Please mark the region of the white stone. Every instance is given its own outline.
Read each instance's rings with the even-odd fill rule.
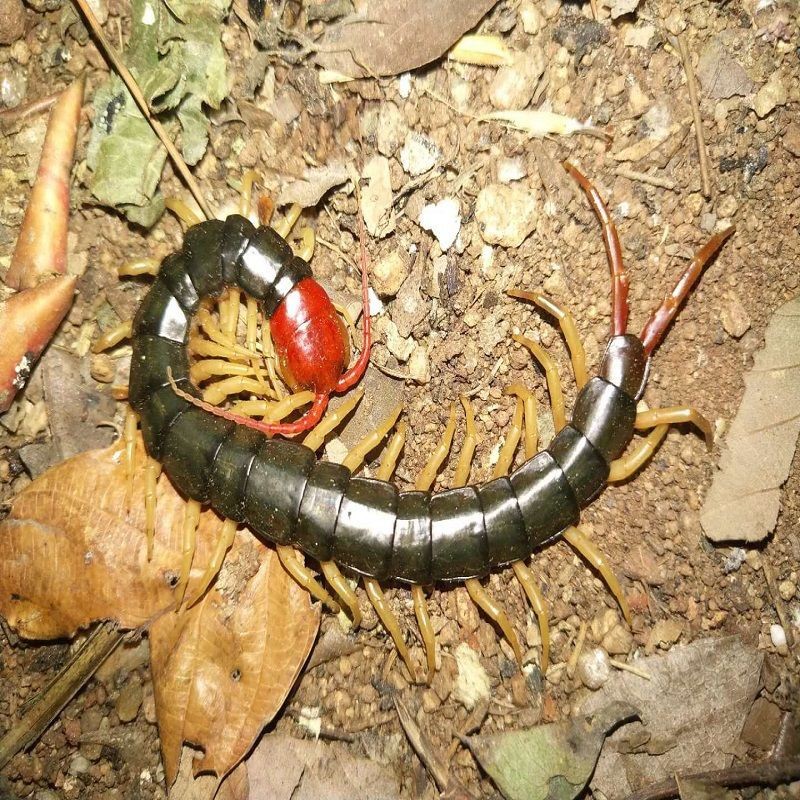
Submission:
[[[462,222],[459,203],[456,198],[448,197],[435,204],[429,204],[423,207],[419,216],[419,224],[426,230],[431,231],[436,238],[442,250],[446,252],[454,243],[460,230]]]
[[[400,154],[401,165],[406,172],[412,176],[418,176],[433,168],[441,158],[441,152],[437,145],[428,137],[416,132],[409,132],[406,136],[404,144]]]
[[[535,228],[538,203],[536,197],[530,190],[517,186],[508,186],[500,184],[490,184],[480,191],[476,201],[475,214],[483,240],[490,244],[496,244],[506,247],[518,247]]]

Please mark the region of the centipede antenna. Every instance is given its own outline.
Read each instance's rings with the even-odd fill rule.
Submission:
[[[435,634],[428,610],[426,597],[423,587],[419,585],[412,585],[411,590],[415,614],[426,654],[427,674],[427,683],[430,684],[435,673],[436,665],[436,645]]]
[[[669,424],[655,426],[644,440],[640,441],[630,452],[611,462],[608,483],[616,483],[625,480],[637,471],[650,459],[668,431]]]
[[[575,526],[569,526],[563,533],[563,538],[600,573],[609,589],[616,599],[629,626],[632,624],[632,618],[627,601],[617,578],[603,554],[585,533]]]
[[[676,314],[680,305],[690,291],[705,266],[728,238],[735,232],[735,226],[731,226],[716,234],[695,254],[690,263],[681,275],[671,292],[654,312],[645,325],[639,337],[644,347],[645,353],[649,356],[662,339],[669,325]]]

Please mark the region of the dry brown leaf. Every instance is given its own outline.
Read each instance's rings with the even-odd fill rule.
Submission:
[[[203,748],[206,755],[194,762],[194,773],[210,772],[223,777],[250,749],[264,726],[280,709],[311,649],[319,623],[319,605],[312,614],[309,595],[296,584],[284,570],[275,552],[251,538],[251,545],[257,552],[258,570],[238,595],[230,596],[214,590],[186,614],[166,614],[155,622],[150,631],[152,671],[167,786],[171,785],[179,766],[182,742],[190,742]]]
[[[474,27],[495,4],[496,0],[474,0],[468,3],[457,0],[369,0],[359,10],[359,14],[344,18],[338,25],[329,27],[317,43],[322,45],[314,60],[323,67],[351,77],[382,76],[395,75],[418,68],[440,57],[465,33]]]
[[[120,446],[83,453],[46,472],[15,498],[9,518],[0,524],[0,612],[22,636],[40,639],[69,636],[97,619],[115,619],[125,628],[150,624],[151,658],[158,719],[168,786],[175,780],[184,740],[205,748],[204,756],[193,764],[195,772],[208,771],[222,777],[235,767],[282,705],[310,651],[318,629],[320,610],[283,569],[275,553],[245,530],[240,531],[212,591],[188,612],[174,614],[174,582],[180,555],[184,502],[164,476],[159,479],[156,535],[153,561],[147,562],[143,498],[144,450],[139,442],[130,509],[123,452]],[[212,511],[202,513],[187,597],[196,591],[223,524]]]
[[[780,505],[781,487],[789,474],[800,429],[800,296],[777,310],[766,330],[764,349],[756,353],[753,367],[745,377],[745,391],[741,405],[731,425],[720,461],[720,470],[715,475],[701,511],[700,521],[707,537],[714,541],[760,541],[774,529]]]

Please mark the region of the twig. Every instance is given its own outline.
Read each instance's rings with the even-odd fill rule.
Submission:
[[[16,753],[34,744],[64,707],[85,684],[104,661],[123,639],[123,635],[113,623],[106,622],[99,625],[49,685],[45,687],[26,710],[21,718],[0,740],[0,770],[4,767]]]
[[[761,562],[762,568],[770,597],[780,623],[784,630],[786,637],[786,642],[789,650],[793,650],[794,646],[794,637],[789,619],[782,599],[775,586],[775,582],[771,567],[766,558],[762,557]]]
[[[717,770],[680,776],[680,780],[699,780],[712,782],[728,788],[757,785],[762,786],[774,786],[789,783],[800,778],[800,758],[791,760],[769,761]],[[667,800],[679,794],[676,779],[669,779],[651,785],[629,795],[625,800]]]
[[[0,130],[8,130],[15,123],[42,112],[48,110],[62,94],[62,92],[58,92],[38,99],[24,105],[17,106],[0,111]]]
[[[153,114],[146,99],[139,88],[134,77],[123,62],[112,45],[107,39],[86,0],[73,0],[81,11],[94,35],[97,39],[106,58],[118,73],[145,118],[166,149],[175,167],[208,220],[216,217],[213,208],[207,203],[194,177],[161,123]]]
[[[666,189],[675,190],[676,186],[675,181],[669,178],[635,171],[621,165],[615,170],[615,174],[633,181],[639,182]]]
[[[709,164],[700,111],[696,80],[691,62],[691,58],[683,34],[678,34],[676,38],[679,51],[687,81],[687,84],[697,140],[703,196],[708,200],[712,194]]]

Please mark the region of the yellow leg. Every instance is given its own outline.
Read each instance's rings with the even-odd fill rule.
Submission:
[[[471,401],[466,395],[462,394],[460,400],[465,412],[465,436],[454,475],[453,488],[459,488],[465,486],[468,481],[471,466],[478,440],[475,424],[474,410]]]
[[[300,231],[300,243],[294,250],[296,255],[306,261],[311,261],[315,247],[315,233],[311,228],[303,227]]]
[[[312,402],[315,396],[312,392],[306,390],[287,396],[277,402],[271,402],[262,400],[246,401],[241,401],[232,405],[230,410],[241,416],[262,417],[269,422],[279,422],[296,410]]]
[[[365,391],[364,387],[360,387],[355,391],[350,393],[336,409],[328,411],[323,418],[304,439],[303,444],[316,452],[324,442],[326,436],[338,426],[353,410],[363,397]]]
[[[196,535],[201,509],[201,504],[193,500],[187,500],[185,508],[182,536],[181,564],[178,583],[176,587],[176,611],[179,610],[185,596],[196,544]]]
[[[500,451],[497,463],[493,472],[492,479],[507,475],[513,462],[515,452],[522,434],[524,411],[524,405],[521,398],[517,397],[515,413],[513,419],[511,427],[507,433]]]
[[[427,666],[427,683],[431,683],[436,667],[436,644],[435,635],[428,611],[426,599],[423,587],[418,585],[413,585],[411,589],[415,614],[425,649]]]
[[[545,372],[546,380],[551,403],[555,432],[560,431],[566,423],[565,409],[561,384],[556,365],[552,358],[541,345],[526,337],[514,334],[513,339],[527,348],[541,365]]]
[[[667,432],[670,425],[664,424],[655,427],[646,438],[638,443],[632,451],[611,462],[608,483],[613,483],[623,481],[638,470],[646,461],[650,459]]]
[[[503,607],[493,599],[476,578],[470,578],[465,581],[465,585],[471,598],[500,628],[513,650],[518,664],[522,667],[522,654],[519,640]]]
[[[524,425],[523,436],[525,456],[528,460],[536,455],[538,447],[538,422],[537,403],[535,395],[521,383],[515,383],[504,389],[504,394],[517,396],[522,399],[524,410]]]
[[[243,175],[241,181],[239,205],[239,212],[242,216],[249,217],[252,200],[252,190],[253,184],[257,181],[259,176],[257,172],[253,170],[248,170]]]
[[[258,353],[254,352],[250,354],[239,352],[235,348],[225,345],[197,336],[192,336],[189,340],[188,348],[193,356],[198,357],[208,357],[220,359],[225,359],[237,362],[245,362],[252,358],[259,357]]]
[[[227,296],[223,296],[218,302],[220,311],[220,327],[225,335],[232,340],[236,339],[240,308],[241,296],[241,290],[233,287],[228,289]]]
[[[451,406],[449,419],[441,441],[419,475],[415,485],[415,490],[426,491],[431,487],[436,477],[436,474],[450,451],[455,430],[456,421],[455,410],[455,405]]]
[[[118,267],[117,272],[118,276],[123,277],[137,277],[143,275],[149,275],[153,276],[157,275],[161,263],[158,259],[150,258],[139,258],[128,262]]]
[[[654,409],[637,414],[635,424],[636,430],[648,429],[663,424],[671,424],[692,423],[702,432],[709,450],[713,449],[714,435],[711,423],[694,408],[687,406],[674,406]]]
[[[155,535],[157,484],[161,469],[160,463],[154,459],[148,459],[145,469],[145,523],[147,542],[147,558],[149,562],[152,559]]]
[[[363,463],[367,454],[373,450],[385,437],[394,426],[403,409],[403,403],[399,402],[394,408],[386,419],[382,421],[378,427],[359,441],[350,451],[342,462],[351,472],[355,472]]]
[[[278,397],[282,399],[286,394],[286,390],[282,381],[277,374],[276,365],[276,357],[271,338],[269,321],[265,320],[262,325],[262,334],[261,336],[263,356],[266,363],[270,382]]]
[[[334,562],[321,562],[320,566],[327,581],[343,601],[350,611],[354,627],[359,627],[362,620],[362,614],[359,606],[358,597]]]
[[[594,567],[598,570],[617,601],[627,622],[631,625],[632,619],[628,605],[619,582],[603,554],[587,536],[578,527],[570,526],[563,533],[564,539]]]
[[[262,396],[266,393],[268,397],[272,397],[272,391],[264,381],[245,376],[232,376],[232,377],[214,382],[204,388],[202,395],[204,401],[217,406],[228,398],[243,393],[247,393]]]
[[[402,420],[397,426],[393,435],[385,449],[383,455],[381,462],[376,474],[376,479],[388,481],[394,472],[400,453],[405,443],[408,427],[406,422]]]
[[[138,420],[134,411],[129,406],[126,410],[123,435],[125,446],[126,470],[127,479],[126,502],[128,511],[130,511],[133,498],[134,478],[136,466],[136,441],[138,429]]]
[[[314,597],[328,607],[332,613],[338,614],[340,610],[339,606],[327,591],[316,579],[312,572],[299,560],[297,551],[293,547],[281,545],[277,545],[276,550],[280,560],[285,569],[297,583]]]
[[[187,227],[191,227],[200,223],[202,220],[184,201],[176,197],[167,197],[165,200],[165,207],[178,217]]]
[[[220,536],[216,544],[213,554],[200,581],[198,590],[191,599],[186,601],[186,609],[190,608],[202,597],[221,568],[226,553],[233,543],[238,523],[227,518],[223,524]]]
[[[99,353],[112,348],[124,340],[131,338],[132,334],[132,320],[128,320],[103,333],[94,343],[91,348],[92,353]]]
[[[212,314],[207,308],[201,307],[197,312],[196,317],[199,327],[209,339],[221,345],[226,346],[238,352],[242,352],[249,357],[253,355],[237,344],[229,337],[228,337],[218,325]]]
[[[272,226],[280,236],[286,239],[302,213],[302,207],[298,204],[293,204],[288,211],[282,220],[278,221]]]
[[[233,362],[221,359],[213,359],[209,358],[198,361],[191,365],[190,370],[190,377],[193,382],[197,384],[201,383],[213,377],[235,375],[239,376],[252,375],[253,371],[250,363]]]
[[[246,330],[245,345],[248,350],[255,351],[258,338],[258,302],[253,298],[248,296],[246,302]]]
[[[384,626],[390,634],[396,647],[407,667],[413,681],[416,682],[416,672],[407,647],[402,635],[398,620],[388,604],[380,586],[376,580],[369,578],[362,579],[369,598]]]
[[[578,390],[584,386],[588,378],[586,368],[585,352],[576,327],[574,319],[570,312],[560,306],[545,296],[537,293],[517,290],[510,290],[506,293],[513,297],[529,300],[555,317],[558,322],[567,343]]]
[[[546,674],[549,664],[549,652],[550,646],[549,623],[547,606],[531,570],[521,560],[512,564],[515,575],[522,587],[538,620],[542,644],[541,671],[542,675]]]

